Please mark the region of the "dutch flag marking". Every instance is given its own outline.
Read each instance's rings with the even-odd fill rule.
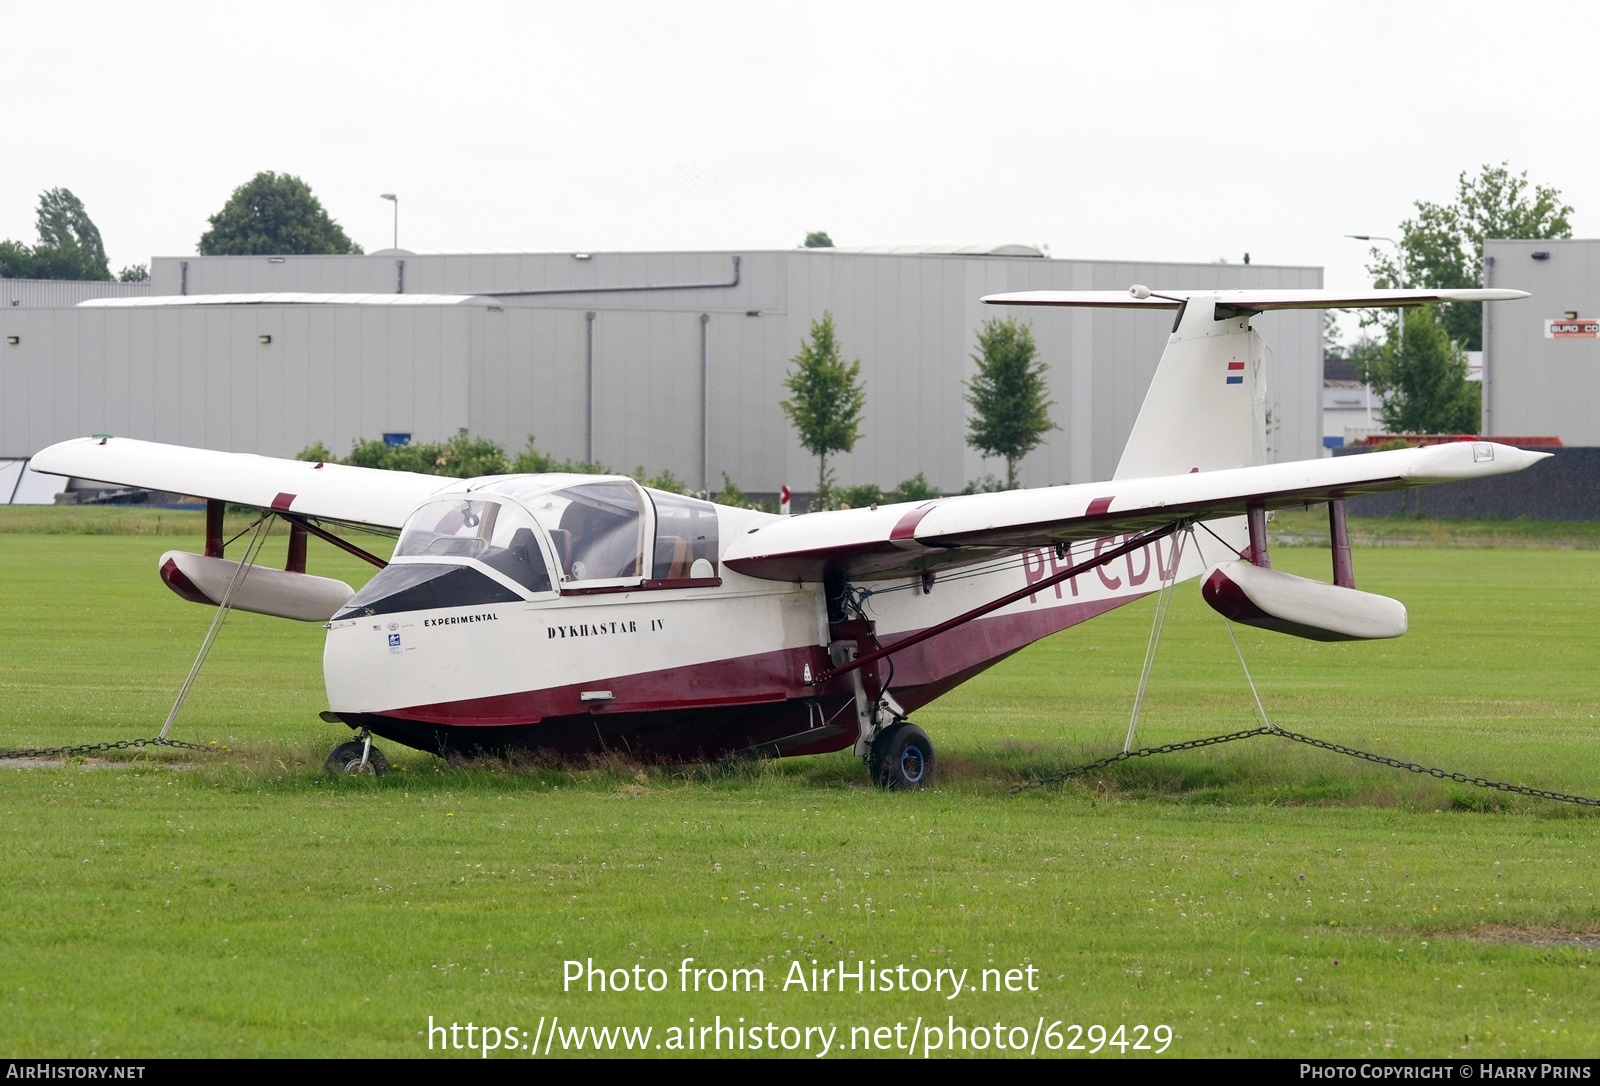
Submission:
[[[1242,372],[1246,364],[1242,361],[1232,361],[1228,363],[1228,375],[1225,382],[1230,385],[1243,383],[1243,376]]]

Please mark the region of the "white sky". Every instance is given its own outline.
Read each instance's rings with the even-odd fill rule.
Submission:
[[[929,2],[679,3],[85,3],[0,0],[0,90],[8,107],[0,129],[0,235],[33,244],[36,198],[46,187],[70,187],[102,230],[113,268],[190,251],[233,189],[263,168],[302,176],[349,234],[369,250],[390,245],[392,207],[377,194],[398,192],[401,247],[518,250],[789,248],[818,228],[842,245],[1012,241],[1048,245],[1054,257],[1208,262],[1218,259],[1325,266],[1328,287],[1365,286],[1366,247],[1344,233],[1395,234],[1417,199],[1450,200],[1459,172],[1502,161],[1563,192],[1578,237],[1600,234],[1600,81],[1592,56],[1592,9],[1579,3],[1328,3],[958,4]]]

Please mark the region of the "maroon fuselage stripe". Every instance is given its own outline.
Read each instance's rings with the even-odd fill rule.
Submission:
[[[781,756],[839,750],[854,742],[853,683],[847,676],[816,685],[805,681],[807,665],[816,676],[830,665],[824,647],[806,646],[686,667],[595,680],[553,688],[365,713],[335,712],[353,727],[369,726],[375,734],[423,749],[546,749],[576,753],[601,748],[689,757],[710,756],[768,743]],[[892,692],[906,710],[911,712],[1034,641],[1140,598],[1130,595],[980,618],[894,655]],[[612,700],[583,702],[584,690],[610,689]],[[918,631],[895,631],[896,638]]]

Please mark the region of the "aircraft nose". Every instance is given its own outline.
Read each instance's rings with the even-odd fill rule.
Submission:
[[[333,619],[444,608],[518,602],[523,598],[499,582],[468,566],[433,564],[391,564],[377,574],[335,615]]]

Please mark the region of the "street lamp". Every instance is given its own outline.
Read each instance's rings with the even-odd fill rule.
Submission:
[[[1390,237],[1366,235],[1344,235],[1356,240],[1385,242],[1395,247],[1397,255],[1397,265],[1400,282],[1396,286],[1403,285],[1405,278],[1405,252],[1399,242]],[[1404,319],[1403,310],[1397,308],[1397,353],[1403,352],[1403,333]],[[1368,423],[1369,429],[1372,424],[1372,397],[1370,384],[1366,384],[1366,392]]]
[[[1406,278],[1405,263],[1405,252],[1399,242],[1392,238],[1380,236],[1358,235],[1344,235],[1356,240],[1385,242],[1395,247],[1397,254],[1397,264],[1400,281],[1396,286],[1402,286]],[[1403,312],[1397,308],[1397,352],[1403,352]]]
[[[393,248],[398,249],[398,198],[396,194],[392,193],[380,194],[380,198],[392,202],[394,206],[394,239]]]
[[[1395,286],[1402,286],[1405,278],[1405,251],[1398,241],[1390,237],[1363,235],[1344,235],[1348,238],[1366,241],[1379,241],[1388,243],[1396,248],[1399,273],[1402,281]]]

